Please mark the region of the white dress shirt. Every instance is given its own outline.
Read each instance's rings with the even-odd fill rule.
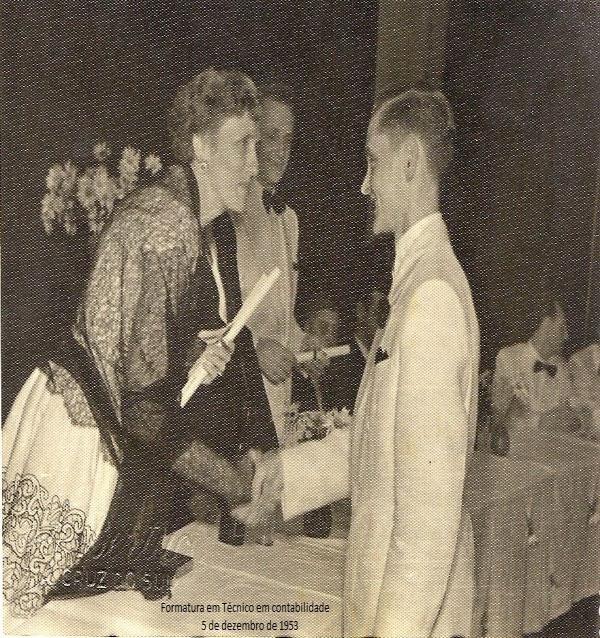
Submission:
[[[236,225],[238,266],[242,299],[246,298],[262,274],[270,272],[275,266],[280,269],[281,275],[248,322],[255,344],[262,338],[273,339],[294,352],[300,351],[306,335],[299,326],[294,314],[297,286],[298,223],[296,213],[288,206],[282,214],[266,211],[262,200],[263,188],[256,180],[250,190],[245,211],[238,219]],[[263,377],[273,419],[281,442],[284,426],[284,415],[291,403],[291,379],[276,386]]]
[[[503,349],[498,354],[492,384],[492,401],[494,413],[509,429],[548,427],[561,429],[560,419],[566,418],[566,414],[562,413],[570,398],[571,388],[568,370],[564,358],[555,355],[546,361],[539,354],[532,343],[528,342],[514,344]],[[534,370],[537,361],[557,368],[553,377],[546,369]]]
[[[212,273],[216,284],[219,296],[219,306],[218,311],[220,317],[225,324],[234,317],[228,317],[227,310],[227,306],[225,292],[218,264],[218,256],[217,247],[213,236],[209,229],[207,233],[207,242],[209,251],[210,259],[209,258]]]

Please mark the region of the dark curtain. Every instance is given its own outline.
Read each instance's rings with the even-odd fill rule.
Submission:
[[[273,80],[290,83],[298,91],[298,117],[296,141],[285,185],[289,201],[300,217],[301,247],[301,279],[300,304],[322,290],[352,291],[352,259],[362,251],[362,240],[368,221],[359,189],[364,168],[362,146],[373,99],[377,18],[377,1],[313,0],[303,3],[268,0],[237,2],[226,0],[194,0],[129,2],[121,0],[62,1],[31,3],[9,0],[2,4],[2,39],[4,47],[2,82],[2,364],[3,416],[7,413],[17,391],[39,359],[45,358],[68,328],[85,278],[87,259],[82,244],[60,236],[45,237],[39,217],[40,201],[45,190],[44,179],[50,164],[68,159],[84,164],[94,141],[105,138],[116,150],[127,144],[169,158],[164,117],[176,87],[209,65],[246,70],[256,81]]]
[[[507,0],[481,1],[464,0],[449,4],[444,86],[455,110],[458,132],[455,170],[448,190],[446,206],[453,238],[473,286],[481,324],[484,366],[490,364],[500,346],[529,338],[538,322],[541,303],[552,297],[562,302],[568,315],[573,348],[593,335],[599,316],[596,307],[585,324],[594,204],[600,145],[600,6],[594,1],[528,0],[516,3]]]

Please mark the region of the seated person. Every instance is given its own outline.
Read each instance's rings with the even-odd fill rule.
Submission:
[[[336,407],[332,394],[331,381],[332,376],[330,372],[325,370],[325,366],[318,361],[298,368],[294,371],[292,383],[292,402],[296,404],[301,411],[322,409],[326,410]],[[304,328],[307,336],[305,343],[306,348],[320,349],[338,344],[340,317],[331,298],[324,295],[315,298],[310,302],[305,314]],[[310,375],[306,373],[310,370]]]
[[[598,330],[597,340],[572,355],[569,361],[569,369],[571,376],[572,394],[570,403],[578,416],[582,432],[587,433],[596,438],[600,435],[600,326]]]
[[[389,304],[385,294],[376,288],[364,294],[358,302],[349,340],[342,343],[349,343],[351,350],[348,355],[331,360],[329,367],[324,371],[319,380],[319,389],[324,409],[347,408],[352,411],[372,342],[385,323],[389,310]],[[340,321],[339,315],[330,299],[323,299],[308,313],[306,325],[307,333],[319,336],[321,342],[325,341],[333,345],[339,341]],[[301,410],[319,409],[315,395],[316,389],[310,381],[297,375],[294,382],[294,398]]]
[[[339,362],[343,369],[344,384],[342,389],[345,393],[345,405],[351,410],[353,409],[367,358],[372,344],[379,336],[389,313],[389,303],[386,295],[378,288],[372,288],[364,294],[357,303],[355,323],[353,327],[353,335],[350,343],[351,349],[350,355]]]
[[[562,349],[568,336],[566,320],[563,310],[557,302],[553,302],[544,309],[542,319],[531,338],[527,342],[515,344],[504,348],[498,353],[492,383],[492,430],[508,429],[511,445],[516,433],[534,429],[568,430],[572,428],[573,416],[569,406],[571,387],[567,365],[562,355]]]
[[[284,415],[289,409],[291,396],[291,375],[295,362],[295,353],[304,350],[306,336],[297,323],[294,312],[298,277],[298,258],[299,228],[297,215],[281,196],[280,186],[287,168],[291,152],[295,126],[294,108],[291,89],[282,85],[262,86],[259,125],[261,139],[257,145],[258,175],[251,183],[244,212],[235,218],[240,287],[244,301],[261,276],[276,267],[282,272],[280,277],[248,322],[254,343],[272,416],[280,443],[283,435]]]

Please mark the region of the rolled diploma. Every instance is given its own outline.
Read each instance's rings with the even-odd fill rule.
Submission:
[[[318,355],[322,355],[328,358],[333,358],[349,354],[351,349],[349,345],[341,345],[339,346],[329,347],[320,349],[302,352],[296,355],[296,359],[298,363],[304,363],[318,359]]]
[[[280,268],[276,267],[268,274],[262,274],[229,326],[221,341],[228,345],[231,344],[250,318],[270,290],[281,273]],[[206,376],[206,371],[202,366],[198,366],[195,371],[191,370],[190,375],[186,383],[182,389],[180,405],[184,407]]]

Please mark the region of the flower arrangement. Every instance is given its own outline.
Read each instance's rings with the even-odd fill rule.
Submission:
[[[116,201],[122,199],[139,184],[142,161],[141,151],[129,146],[124,148],[118,162],[116,174],[112,174],[107,163],[112,154],[111,148],[106,141],[96,143],[92,150],[93,162],[81,170],[70,160],[63,164],[57,163],[50,167],[46,179],[47,190],[41,202],[41,218],[46,233],[51,234],[57,228],[62,227],[68,235],[75,235],[80,225],[85,225],[92,235],[97,237],[110,218]],[[146,177],[153,176],[162,170],[161,158],[153,153],[144,158],[143,166]]]
[[[292,404],[291,408],[286,414],[286,442],[293,445],[305,441],[324,438],[334,430],[351,426],[352,421],[352,417],[348,409],[344,408],[340,410],[334,409],[327,412],[317,411],[309,411],[299,412],[297,404]]]

